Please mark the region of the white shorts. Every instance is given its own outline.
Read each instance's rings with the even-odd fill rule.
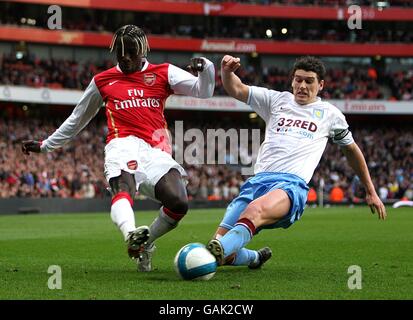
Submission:
[[[108,183],[111,178],[117,177],[121,175],[121,170],[125,171],[134,175],[137,189],[140,193],[155,199],[155,195],[154,188],[156,184],[170,169],[174,168],[178,170],[182,176],[186,176],[185,170],[174,160],[170,154],[152,146],[143,140],[134,136],[130,136],[123,138],[116,138],[110,141],[105,147],[105,156],[104,173]]]

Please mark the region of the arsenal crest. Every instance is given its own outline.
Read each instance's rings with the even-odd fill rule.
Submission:
[[[153,73],[147,73],[143,75],[144,79],[144,83],[148,86],[150,86],[154,85],[154,84],[156,80],[156,75]]]
[[[127,165],[130,170],[136,170],[138,166],[137,162],[136,160],[132,160],[128,162],[127,161]]]

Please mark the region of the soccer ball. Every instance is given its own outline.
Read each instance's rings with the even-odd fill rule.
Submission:
[[[217,269],[217,263],[215,258],[206,248],[204,244],[198,243],[190,243],[181,248],[176,255],[174,261],[175,269],[177,273],[182,279],[187,280],[207,280],[211,279],[214,275]]]

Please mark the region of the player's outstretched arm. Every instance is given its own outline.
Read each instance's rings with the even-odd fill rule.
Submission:
[[[25,151],[30,152],[50,152],[61,147],[68,142],[82,130],[97,113],[102,105],[103,101],[99,91],[93,79],[83,94],[83,95],[76,107],[74,109],[72,113],[56,131],[45,140],[40,143],[32,140],[23,142],[22,150],[27,154]],[[40,151],[36,150],[40,149]]]
[[[370,207],[373,214],[377,212],[379,219],[386,219],[387,214],[386,209],[384,205],[377,194],[370,176],[366,162],[364,157],[360,149],[356,143],[352,143],[352,144],[342,147],[343,152],[348,160],[350,165],[356,173],[360,179],[366,189],[366,202]]]
[[[249,92],[249,88],[247,85],[243,84],[239,77],[233,73],[241,66],[240,59],[229,55],[225,55],[221,62],[221,75],[224,88],[228,94],[232,97],[245,103],[247,103]]]

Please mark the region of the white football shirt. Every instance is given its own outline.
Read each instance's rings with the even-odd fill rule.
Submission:
[[[254,170],[255,174],[262,172],[271,172],[288,173],[296,175],[308,183],[311,179],[324,151],[329,137],[335,143],[341,145],[348,145],[354,142],[351,132],[344,116],[340,110],[331,104],[323,101],[318,97],[315,102],[305,105],[300,105],[295,102],[293,93],[287,92],[281,92],[260,87],[250,86],[247,104],[266,122],[265,139],[260,148]]]

